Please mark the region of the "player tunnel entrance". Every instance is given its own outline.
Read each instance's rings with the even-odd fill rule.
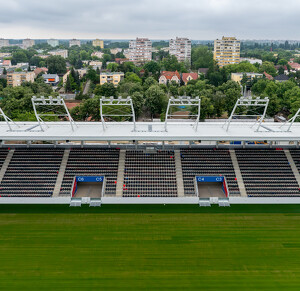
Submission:
[[[195,183],[196,195],[200,198],[208,198],[212,197],[225,198],[229,198],[229,193],[226,178],[223,176],[196,176],[195,179]]]
[[[100,198],[104,195],[105,183],[105,177],[103,176],[75,176],[73,182],[73,184],[71,192],[71,197],[74,198],[83,198],[87,197],[92,198]]]

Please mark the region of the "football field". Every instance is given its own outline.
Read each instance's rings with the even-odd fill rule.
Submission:
[[[104,206],[100,208],[70,208],[66,206],[22,206],[0,205],[0,290],[162,290],[299,290],[300,282],[300,205],[284,206],[257,205],[203,208],[196,206],[154,206],[150,205],[144,206]]]

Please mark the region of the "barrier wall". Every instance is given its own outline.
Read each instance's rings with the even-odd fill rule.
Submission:
[[[199,204],[199,198],[195,197],[189,197],[167,198],[138,198],[108,197],[104,197],[100,199],[102,204]],[[69,205],[72,198],[68,197],[40,198],[29,198],[7,197],[0,197],[0,204],[64,204]],[[236,197],[229,197],[229,204],[300,204],[300,197],[274,198],[266,198],[258,197],[260,198]]]

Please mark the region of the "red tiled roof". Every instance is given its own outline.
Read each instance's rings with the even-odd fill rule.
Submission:
[[[273,77],[269,74],[265,72],[264,73],[265,77],[270,80],[273,80]]]
[[[3,60],[3,65],[11,65],[11,60]]]
[[[179,75],[178,71],[162,71],[160,78],[161,76],[165,76],[167,80],[171,80],[174,76],[178,76],[177,77],[180,81],[181,77],[180,79],[180,73]]]
[[[292,62],[287,63],[291,66],[291,68],[299,70],[300,68],[300,64]]]
[[[196,73],[182,73],[182,79],[184,83],[187,83],[189,81],[188,77],[189,77],[193,80],[199,79],[198,78],[198,74]]]
[[[47,73],[48,71],[48,69],[44,67],[40,67],[42,68],[36,68],[34,71],[35,75],[37,75],[41,73],[42,72]]]

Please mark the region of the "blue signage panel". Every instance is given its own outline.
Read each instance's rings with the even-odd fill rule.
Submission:
[[[79,182],[103,182],[104,180],[104,176],[76,176],[76,181]]]
[[[199,182],[222,182],[224,181],[224,177],[222,176],[196,176],[196,181]]]

